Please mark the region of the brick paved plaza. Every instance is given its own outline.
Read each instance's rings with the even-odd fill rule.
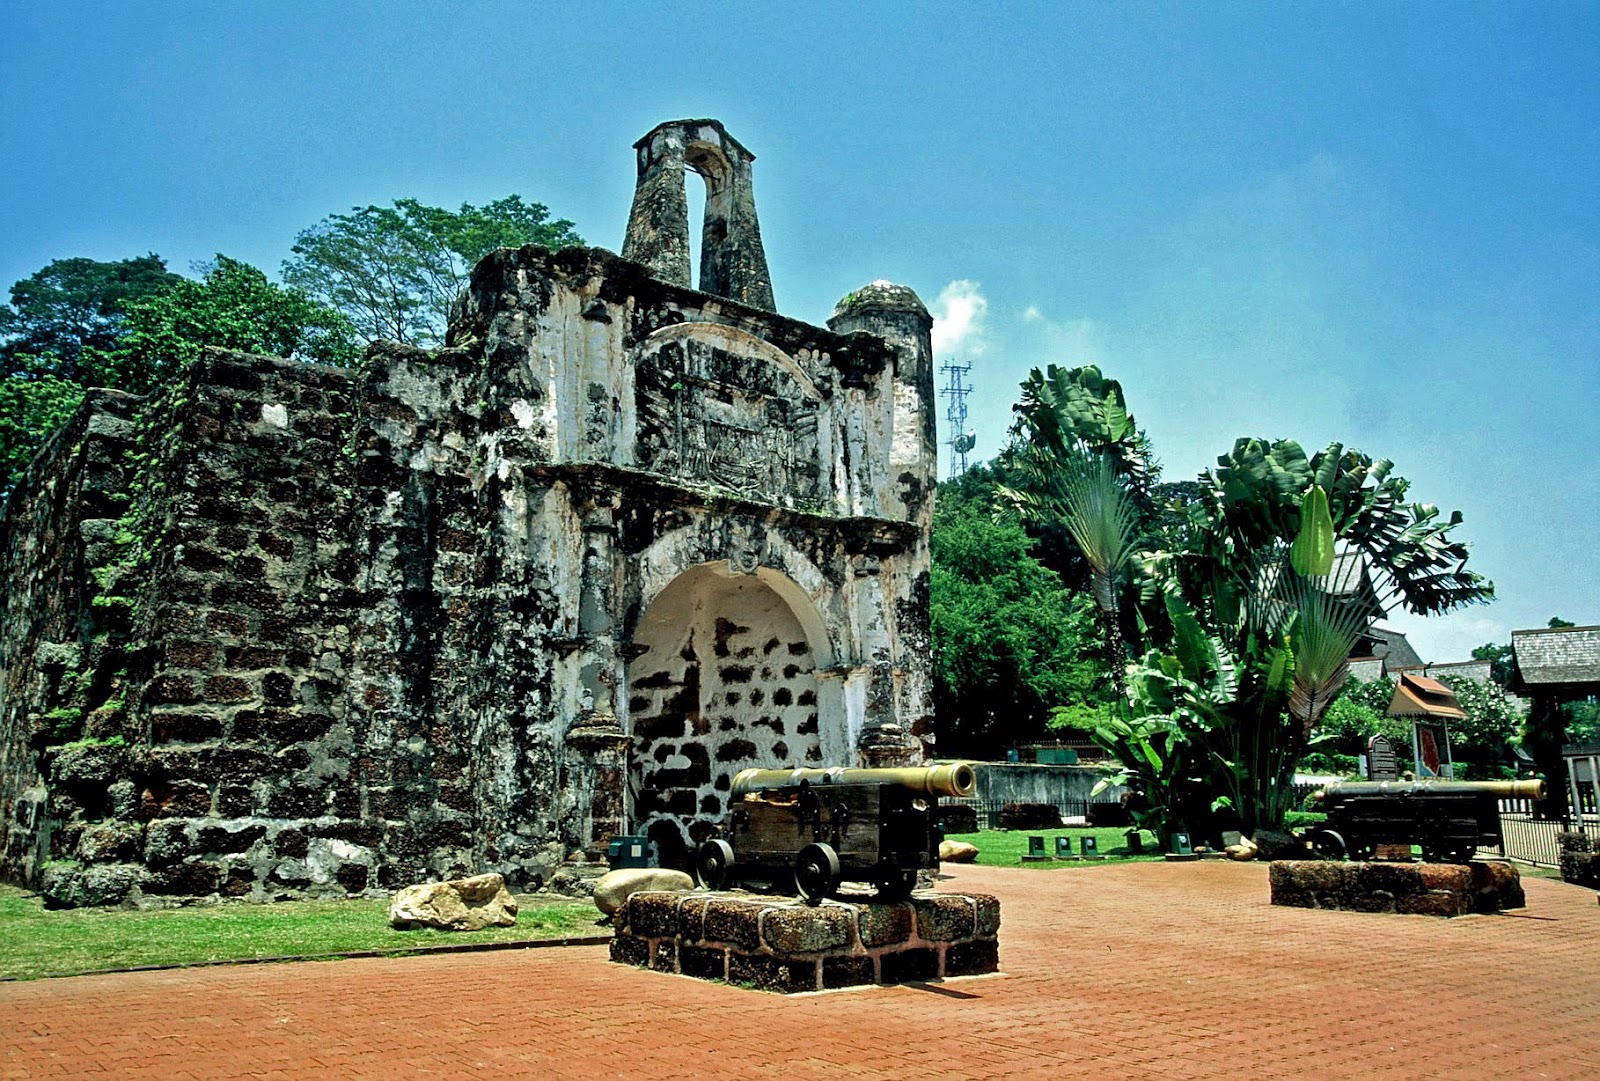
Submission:
[[[1116,865],[1054,870],[957,868],[943,886],[992,892],[1002,897],[1001,975],[929,985],[780,997],[609,964],[604,946],[378,960],[242,966],[0,984],[0,1077],[649,1077],[849,1078],[1110,1077],[1225,1078],[1288,1077],[1592,1078],[1600,1074],[1600,913],[1593,892],[1543,879],[1525,879],[1530,907],[1522,914],[1447,920],[1272,908],[1264,864]]]

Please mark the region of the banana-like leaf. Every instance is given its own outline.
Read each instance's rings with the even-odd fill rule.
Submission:
[[[1212,642],[1205,633],[1190,606],[1175,592],[1167,592],[1164,598],[1166,609],[1174,627],[1174,648],[1184,674],[1192,683],[1205,684],[1218,666]]]
[[[1328,575],[1332,572],[1335,555],[1335,537],[1326,491],[1319,485],[1314,485],[1302,499],[1300,530],[1290,549],[1290,562],[1293,570],[1297,575],[1319,577]]]

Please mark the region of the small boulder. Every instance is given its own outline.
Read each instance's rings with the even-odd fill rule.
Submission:
[[[974,845],[964,842],[945,840],[940,843],[939,850],[939,858],[941,862],[958,863],[969,863],[974,862],[979,853],[979,849]]]
[[[518,906],[498,872],[438,883],[426,883],[405,887],[396,894],[389,907],[389,922],[394,928],[404,930],[426,927],[448,930],[476,931],[491,926],[511,926],[515,924]]]
[[[608,916],[616,913],[633,893],[643,891],[668,891],[691,890],[695,885],[687,872],[658,868],[623,868],[608,872],[595,882],[592,897],[599,911]]]
[[[1224,850],[1226,855],[1231,859],[1238,861],[1248,861],[1254,859],[1259,851],[1257,844],[1249,838],[1241,838],[1238,842],[1227,846]]]

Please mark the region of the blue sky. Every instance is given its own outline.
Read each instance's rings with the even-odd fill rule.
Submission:
[[[13,1],[0,14],[0,286],[63,256],[119,258],[156,250],[179,271],[219,251],[276,272],[297,232],[333,211],[408,195],[445,206],[518,192],[573,220],[592,244],[619,248],[633,184],[632,141],[662,119],[714,115],[756,154],[756,193],[780,311],[819,323],[843,293],[880,276],[915,286],[938,317],[942,355],[974,364],[971,416],[982,458],[1001,445],[1018,382],[1032,365],[1097,363],[1121,381],[1173,480],[1195,475],[1242,434],[1295,438],[1311,449],[1335,440],[1393,460],[1417,499],[1464,511],[1475,567],[1497,581],[1499,601],[1436,620],[1399,619],[1429,660],[1448,660],[1554,615],[1600,624],[1600,198],[1600,6],[1589,4],[743,4],[71,4]]]

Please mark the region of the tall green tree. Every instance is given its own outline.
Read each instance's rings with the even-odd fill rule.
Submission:
[[[1051,364],[1045,370],[1033,369],[1023,382],[1005,462],[1014,476],[1000,490],[1035,535],[1051,540],[1072,580],[1076,563],[1086,578],[1103,626],[1110,676],[1118,698],[1123,695],[1125,654],[1121,599],[1124,577],[1146,524],[1154,517],[1156,502],[1153,490],[1160,474],[1147,437],[1129,411],[1121,386],[1093,366],[1066,369]]]
[[[420,345],[436,344],[444,339],[451,309],[477,261],[496,248],[536,244],[555,250],[583,242],[570,220],[550,218],[548,207],[511,195],[479,207],[464,202],[457,211],[426,205],[415,199],[399,199],[389,206],[370,205],[330,216],[297,236],[292,257],[282,265],[285,280],[343,313],[368,341],[380,338]]]
[[[206,347],[213,346],[342,366],[352,365],[360,359],[362,345],[355,329],[343,315],[295,288],[276,285],[260,269],[220,254],[204,268],[201,280],[183,279],[166,291],[128,304],[124,331],[116,347],[92,356],[87,363],[100,384],[138,393],[147,392],[168,375],[194,361]]]
[[[141,257],[105,262],[84,258],[56,259],[29,277],[11,285],[9,305],[0,305],[0,355],[5,358],[5,373],[33,379],[48,377],[82,384],[79,362],[82,354],[113,349],[120,340],[128,304],[169,290],[181,277],[168,271],[162,258],[153,253]]]
[[[1496,683],[1447,677],[1444,681],[1451,689],[1466,717],[1449,725],[1451,756],[1458,766],[1457,777],[1467,774],[1477,778],[1490,779],[1503,774],[1504,769],[1513,763],[1512,747],[1519,741],[1525,717]]]
[[[941,752],[994,759],[1009,746],[1042,738],[1052,726],[1082,727],[1104,716],[1110,701],[1094,626],[1094,610],[1085,597],[1065,588],[1059,577],[1032,555],[1035,545],[1012,513],[998,513],[994,470],[980,466],[938,487],[933,534],[930,609],[933,645],[936,726]]]

